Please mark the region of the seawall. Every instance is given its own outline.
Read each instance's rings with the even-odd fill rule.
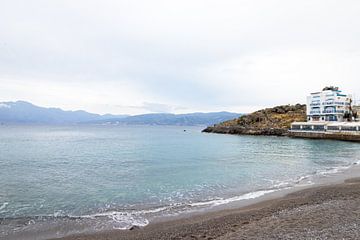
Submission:
[[[360,135],[359,133],[345,132],[329,132],[309,131],[294,131],[290,130],[288,134],[289,137],[300,138],[322,139],[327,139],[338,140],[349,141],[360,142]]]

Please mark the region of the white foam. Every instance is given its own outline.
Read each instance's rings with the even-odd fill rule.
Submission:
[[[281,181],[279,180],[269,180],[272,184],[272,188],[279,189],[279,190],[284,189],[285,189],[296,186],[310,185],[314,183],[311,180],[312,175],[305,175],[297,178],[289,179]]]
[[[310,178],[308,177],[312,177],[310,175],[307,175],[299,177],[296,181],[296,183],[299,183],[304,180]]]
[[[57,210],[59,211],[55,211],[53,215],[55,217],[57,217],[66,216],[62,210]]]
[[[167,215],[175,215],[180,212],[172,211],[177,209],[181,212],[192,211],[197,209],[183,209],[187,206],[194,207],[213,207],[237,201],[252,199],[257,198],[266,194],[274,192],[281,189],[272,189],[270,190],[263,190],[249,193],[238,196],[233,197],[224,199],[224,198],[215,199],[203,202],[198,202],[187,204],[178,203],[165,207],[153,208],[155,209],[137,210],[111,211],[89,215],[79,216],[82,218],[96,219],[97,218],[108,218],[111,222],[114,229],[126,230],[133,226],[137,226],[142,227],[149,224],[148,216],[153,214],[160,213],[164,216]]]
[[[115,214],[126,214],[141,215],[145,214],[161,212],[162,211],[167,210],[167,207],[162,207],[158,208],[143,210],[137,210],[111,211],[89,215],[83,215],[79,217],[92,218],[108,216],[111,216]],[[75,215],[74,217],[76,217]]]
[[[6,208],[9,203],[8,202],[4,202],[0,207],[0,211]]]
[[[137,226],[141,227],[145,226],[149,224],[149,221],[145,218],[139,215],[125,212],[114,212],[112,213],[114,214],[110,215],[112,219],[115,223],[113,227],[115,229],[119,229],[123,230],[131,228],[133,226]]]
[[[202,202],[192,203],[188,205],[195,207],[196,206],[208,206],[206,205],[212,206],[216,206],[226,204],[237,201],[246,200],[257,198],[269,193],[276,192],[274,191],[278,191],[281,189],[273,189],[269,190],[264,190],[253,192],[248,193],[243,195],[233,197],[225,199],[222,198],[208,201]]]
[[[276,184],[273,185],[274,188],[280,188],[285,187],[291,185],[292,182],[290,181],[284,181],[280,182]]]
[[[90,215],[84,215],[79,217],[95,219],[103,217],[109,219],[114,229],[118,229],[125,230],[135,226],[143,227],[149,224],[149,217],[154,216],[158,213],[163,216],[176,215],[182,212],[195,211],[199,208],[210,208],[231,203],[233,202],[253,199],[258,198],[267,194],[297,186],[314,185],[313,177],[331,175],[345,170],[351,167],[351,165],[347,166],[342,166],[315,171],[313,174],[301,176],[297,178],[284,181],[275,181],[275,184],[272,184],[272,188],[267,190],[261,190],[248,193],[241,195],[228,198],[219,198],[206,201],[189,203],[173,203],[168,206],[150,209],[138,210],[109,211]],[[360,161],[358,161],[352,164],[360,164]],[[5,208],[2,205],[0,209]],[[186,206],[192,208],[190,209],[186,208]]]
[[[148,214],[152,214],[168,210],[168,207],[159,207],[159,208],[143,210],[138,210],[110,211],[101,213],[91,214],[92,215],[72,216],[73,217],[77,217],[93,219],[104,217],[109,219],[111,220],[113,224],[113,228],[116,229],[125,230],[130,228],[133,226],[137,226],[141,227],[145,226],[149,224],[149,220],[144,217]]]
[[[316,175],[326,176],[329,175],[338,173],[350,168],[352,166],[350,165],[348,166],[342,166],[331,168],[324,170],[320,170],[316,171]]]

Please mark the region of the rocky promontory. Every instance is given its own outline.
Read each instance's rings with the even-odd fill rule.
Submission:
[[[244,115],[238,118],[210,126],[203,130],[203,132],[229,134],[254,135],[265,135],[286,136],[290,127],[291,123],[297,121],[306,121],[306,105],[298,104],[294,105],[289,105],[275,106],[277,107],[263,109],[250,114]]]

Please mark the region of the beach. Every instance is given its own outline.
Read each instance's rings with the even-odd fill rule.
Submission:
[[[249,206],[236,209],[226,209],[181,219],[150,224],[146,227],[123,231],[111,231],[87,235],[69,236],[61,239],[66,240],[105,239],[109,240],[122,239],[126,240],[139,239],[218,239],[226,240],[241,239],[360,239],[360,178],[352,178],[338,183],[313,187],[301,190],[276,199],[266,200]]]

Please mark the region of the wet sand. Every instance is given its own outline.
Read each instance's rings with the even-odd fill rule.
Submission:
[[[360,239],[360,178],[353,178],[341,183],[324,186],[319,186],[302,190],[277,199],[268,200],[242,208],[223,210],[171,221],[153,223],[143,228],[137,228],[125,231],[118,230],[88,235],[69,236],[61,239],[66,240],[115,240],[152,239],[156,240],[169,239],[219,239],[223,240],[254,239]]]

